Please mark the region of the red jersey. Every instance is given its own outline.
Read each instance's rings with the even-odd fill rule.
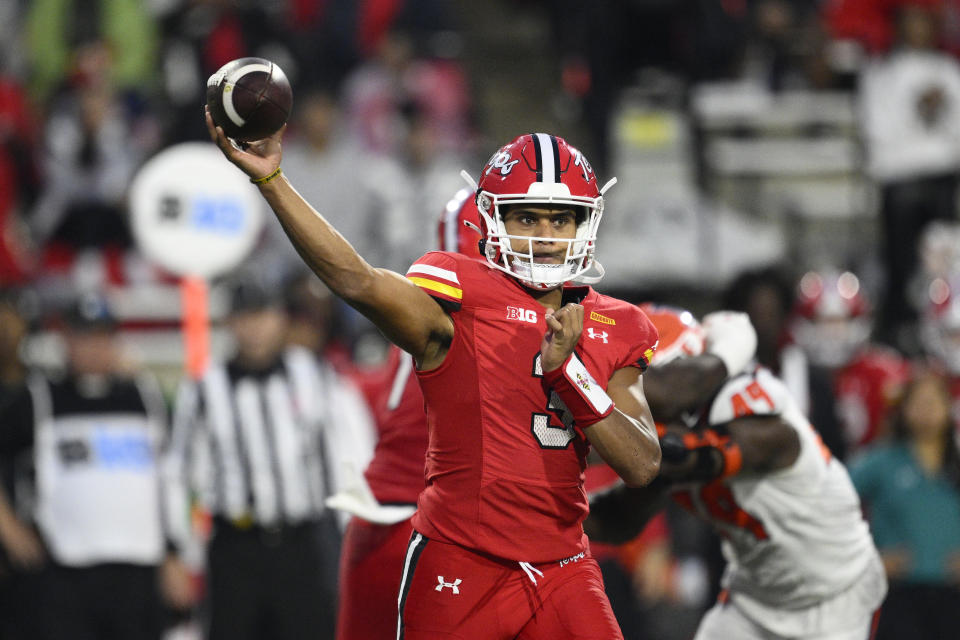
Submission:
[[[366,479],[379,504],[415,504],[418,496],[424,487],[424,463],[427,446],[427,430],[423,396],[413,372],[413,362],[410,356],[394,346],[390,352],[387,365],[387,375],[382,378],[381,385],[373,395],[372,409],[378,433],[378,438],[373,457],[365,472]]]
[[[910,374],[909,362],[892,349],[872,345],[857,353],[851,361],[836,371],[834,378],[834,389],[836,400],[836,411],[843,427],[845,439],[851,452],[873,441],[881,431],[888,414]]]
[[[583,480],[588,443],[572,424],[564,408],[546,394],[541,384],[540,345],[546,330],[543,306],[517,280],[473,259],[454,253],[430,252],[409,268],[407,276],[449,311],[456,330],[443,364],[432,371],[416,372],[426,401],[429,438],[426,465],[426,489],[421,493],[412,525],[422,534],[510,560],[538,563],[571,557],[586,549],[582,525],[588,510]],[[576,301],[584,306],[584,328],[575,353],[603,389],[614,372],[629,365],[645,368],[656,344],[657,330],[637,306],[599,294],[588,287],[565,288],[565,301]]]

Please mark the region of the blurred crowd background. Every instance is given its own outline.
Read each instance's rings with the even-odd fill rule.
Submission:
[[[462,182],[461,168],[476,176],[491,152],[520,133],[549,130],[583,150],[603,179],[617,175],[601,227],[597,253],[608,274],[597,289],[632,301],[653,300],[684,306],[699,314],[725,307],[749,312],[760,337],[758,360],[784,377],[835,454],[852,466],[878,448],[929,436],[948,445],[929,471],[950,499],[960,499],[954,437],[960,427],[960,61],[960,0],[158,0],[1,0],[0,19],[0,381],[8,398],[30,372],[68,367],[63,311],[92,291],[109,305],[124,366],[155,374],[169,403],[184,370],[179,279],[143,257],[131,236],[127,198],[130,181],[149,157],[175,143],[208,140],[202,117],[206,78],[238,56],[263,56],[279,64],[292,82],[295,104],[284,142],[283,172],[371,263],[400,270],[437,244],[437,219]],[[715,595],[721,562],[716,539],[692,519],[672,510],[629,546],[602,550],[609,589],[627,638],[685,638]],[[387,357],[385,342],[367,322],[309,281],[278,224],[270,221],[245,265],[210,284],[214,358],[229,358],[236,340],[223,322],[231,314],[230,282],[249,272],[286,295],[290,342],[303,345],[365,390]],[[941,540],[942,566],[921,570],[902,558],[922,555],[923,539],[896,530],[897,512],[876,524],[891,578],[956,590],[960,571],[960,535]],[[930,428],[909,409],[909,390],[919,387],[949,418]],[[198,614],[171,618],[187,638]],[[915,516],[937,530],[936,509]],[[0,582],[17,569],[0,562]]]

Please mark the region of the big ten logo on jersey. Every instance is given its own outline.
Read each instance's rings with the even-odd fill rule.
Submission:
[[[734,394],[731,399],[734,416],[737,417],[756,414],[768,413],[775,408],[774,402],[769,395],[755,379],[742,391]]]
[[[514,160],[509,152],[501,150],[494,154],[487,163],[487,167],[484,174],[489,175],[494,169],[499,169],[501,176],[505,176],[509,175],[513,168],[519,161],[519,159]]]
[[[540,447],[546,449],[566,449],[570,443],[576,436],[573,417],[566,406],[555,392],[551,391],[544,409],[550,413],[533,412],[531,418],[531,430]],[[539,379],[543,377],[541,354],[537,352],[533,362],[532,376]],[[555,424],[554,419],[559,420],[561,424]]]
[[[537,313],[533,310],[525,309],[519,307],[507,306],[506,311],[506,319],[511,320],[515,320],[535,324],[537,323],[538,319]]]

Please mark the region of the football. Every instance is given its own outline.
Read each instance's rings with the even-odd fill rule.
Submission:
[[[228,62],[207,80],[206,99],[214,123],[222,128],[227,136],[241,142],[263,139],[273,134],[286,123],[292,109],[292,90],[287,77],[278,65],[264,58],[246,57]]]

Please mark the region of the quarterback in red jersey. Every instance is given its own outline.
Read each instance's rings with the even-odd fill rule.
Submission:
[[[337,640],[387,640],[396,636],[397,616],[397,597],[405,551],[412,532],[411,519],[419,495],[425,486],[424,465],[427,446],[427,428],[423,396],[415,375],[412,357],[396,347],[391,347],[385,369],[378,374],[370,400],[379,436],[372,460],[352,491],[332,496],[327,505],[345,509],[354,514],[344,535],[340,567],[340,596],[337,623]],[[438,225],[439,248],[480,258],[478,244],[480,237],[476,229],[479,219],[472,191],[465,188],[458,192],[445,207]]]
[[[581,477],[590,446],[631,486],[646,486],[659,472],[660,452],[656,430],[642,390],[641,374],[656,346],[657,331],[639,309],[580,286],[565,286],[595,266],[596,234],[603,208],[603,192],[588,161],[566,141],[548,134],[524,134],[496,152],[485,166],[477,189],[486,264],[457,254],[433,252],[417,261],[406,277],[370,266],[296,191],[280,171],[282,130],[243,149],[233,144],[206,113],[209,133],[225,156],[254,180],[303,258],[332,291],[370,318],[389,339],[413,356],[426,403],[429,434],[426,489],[421,494],[403,570],[398,606],[397,638],[529,639],[564,637],[603,640],[622,638],[581,527],[588,508]]]

